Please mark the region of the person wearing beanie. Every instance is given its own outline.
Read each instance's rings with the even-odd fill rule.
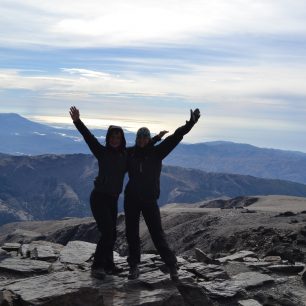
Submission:
[[[104,279],[106,274],[116,274],[121,271],[114,265],[113,251],[116,239],[117,208],[119,195],[122,191],[124,178],[127,168],[127,157],[125,136],[122,128],[114,125],[109,126],[106,136],[106,145],[102,145],[93,134],[92,134],[81,120],[79,110],[73,105],[69,112],[75,126],[83,137],[89,148],[98,161],[99,171],[97,176],[94,181],[94,187],[90,195],[90,202],[91,210],[97,224],[97,227],[101,235],[96,247],[92,264],[91,269],[92,276],[97,278]],[[152,143],[159,142],[164,134],[162,131],[160,134],[152,139]]]
[[[160,177],[162,165],[162,161],[180,142],[183,138],[193,127],[200,117],[200,109],[196,109],[190,112],[190,119],[182,126],[158,145],[152,145],[150,131],[144,127],[138,130],[136,137],[136,142],[134,147],[127,149],[128,155],[127,161],[129,180],[125,189],[125,194],[124,205],[126,229],[126,236],[128,244],[128,256],[127,260],[130,267],[128,278],[135,279],[139,277],[140,249],[139,227],[140,215],[142,213],[154,244],[161,257],[169,269],[171,279],[178,282],[177,262],[175,254],[169,247],[165,237],[161,222],[160,212],[157,201],[160,194]]]

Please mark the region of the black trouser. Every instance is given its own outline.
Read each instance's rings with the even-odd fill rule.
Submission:
[[[164,232],[162,228],[160,212],[158,205],[156,200],[148,201],[143,201],[139,200],[126,196],[124,203],[125,216],[126,230],[126,234],[129,250],[128,258],[127,260],[130,266],[133,266],[140,263],[140,244],[139,229],[140,213],[142,213],[147,226],[154,244],[156,248],[164,262],[168,265],[173,265],[177,262],[176,258],[174,254],[169,247],[167,241],[166,241]]]
[[[92,268],[96,268],[101,267],[110,269],[114,267],[113,254],[113,249],[115,244],[116,238],[117,207],[118,196],[101,193],[93,190],[90,196],[91,209],[101,235],[99,240],[97,244],[96,250],[94,255],[94,259]]]

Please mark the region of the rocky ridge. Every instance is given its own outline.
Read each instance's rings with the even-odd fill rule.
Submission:
[[[138,280],[131,281],[127,280],[128,266],[125,258],[114,252],[115,260],[118,267],[122,268],[122,272],[117,275],[107,275],[105,280],[94,279],[90,274],[90,267],[95,244],[82,241],[70,241],[66,246],[55,243],[39,240],[35,240],[27,244],[11,243],[5,243],[0,249],[0,306],[35,305],[53,306],[58,305],[85,305],[89,306],[134,305],[174,306],[193,305],[199,306],[212,305],[298,305],[306,305],[306,291],[303,287],[303,279],[305,275],[303,262],[292,264],[278,256],[259,258],[255,252],[245,250],[219,258],[212,258],[199,249],[195,249],[194,256],[178,256],[180,282],[172,282],[169,278],[166,267],[158,255],[150,254],[143,254],[140,266],[141,275]]]
[[[80,305],[72,299],[83,301],[87,305],[149,305],[177,306],[184,305],[251,305],[279,306],[304,305],[306,300],[306,274],[304,269],[306,254],[306,213],[305,204],[303,200],[275,197],[264,197],[255,202],[249,198],[233,199],[223,202],[221,209],[202,207],[203,203],[191,205],[169,205],[161,210],[163,226],[170,246],[175,250],[179,261],[181,282],[177,284],[171,282],[163,263],[157,255],[143,220],[139,223],[142,251],[141,278],[134,282],[128,281],[126,260],[127,248],[125,237],[124,215],[119,214],[117,230],[118,236],[115,251],[116,263],[124,270],[118,276],[110,276],[103,282],[91,278],[90,273],[91,256],[94,251],[99,235],[93,218],[69,218],[53,221],[31,221],[6,224],[0,227],[0,276],[3,305]],[[26,295],[33,290],[31,297]],[[285,210],[291,206],[293,210]],[[65,288],[60,291],[59,286]]]

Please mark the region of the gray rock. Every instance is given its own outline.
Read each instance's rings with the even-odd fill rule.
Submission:
[[[59,272],[41,276],[28,278],[13,282],[2,289],[2,294],[5,300],[7,300],[13,296],[8,297],[6,296],[8,292],[14,295],[13,298],[18,299],[19,305],[32,306],[32,305],[49,306],[61,305],[62,306],[71,306],[69,305],[81,306],[85,305],[92,306],[96,305],[99,306],[104,306],[103,299],[97,286],[92,284],[90,276],[74,272]]]
[[[30,274],[33,274],[48,273],[48,269],[50,265],[49,263],[42,261],[26,259],[22,259],[15,257],[11,258],[6,258],[0,261],[0,271],[6,271],[24,274],[26,275]]]
[[[199,248],[195,248],[195,256],[197,260],[197,261],[202,262],[207,264],[211,264],[215,263],[215,260],[211,258],[211,257],[206,254],[201,250]]]
[[[253,299],[246,299],[248,300],[244,300],[238,301],[238,305],[241,306],[262,306],[262,304],[261,304],[257,301]]]
[[[244,293],[244,289],[239,285],[241,284],[236,284],[235,282],[228,280],[221,282],[208,281],[210,282],[200,282],[199,284],[211,298],[216,298],[216,299],[220,298],[224,299],[225,298],[232,298],[239,294],[240,294]]]
[[[195,284],[190,284],[181,282],[177,284],[177,288],[182,296],[184,300],[186,305],[199,306],[213,306],[213,304],[203,289],[199,286]]]
[[[245,289],[248,289],[264,285],[265,284],[273,282],[273,278],[268,275],[263,274],[256,272],[245,272],[235,275],[231,280],[227,280],[220,282],[215,281],[205,282],[200,282],[199,285],[204,288],[210,297],[217,298],[232,298],[239,294],[245,293]]]
[[[68,270],[68,268],[66,264],[60,262],[60,261],[56,261],[52,263],[51,264],[48,269],[49,273],[56,272],[64,271]]]
[[[0,249],[0,257],[3,256],[8,256],[9,254],[7,251],[1,248]]]
[[[164,273],[160,270],[159,269],[148,271],[144,271],[143,268],[140,268],[140,276],[137,282],[142,284],[143,285],[147,288],[155,289],[162,288],[169,286],[169,284],[172,284],[169,274]],[[193,281],[192,276],[191,274],[181,269],[178,271],[180,280],[185,282],[189,281]]]
[[[246,262],[258,262],[259,261],[258,258],[252,257],[247,257],[243,258],[243,261]]]
[[[281,262],[281,260],[282,260],[280,256],[267,256],[263,258],[263,261],[270,262]]]
[[[155,305],[180,306],[185,306],[184,301],[182,297],[172,282],[161,284],[163,288],[157,288],[153,290],[140,280],[129,281],[125,278],[107,276],[105,280],[101,281],[91,277],[90,272],[70,271],[64,272],[57,272],[46,275],[28,278],[12,282],[11,284],[6,284],[5,288],[1,288],[3,293],[10,292],[17,296],[21,305],[34,305],[53,306],[62,305],[66,306],[71,305],[82,305],[90,306],[99,305],[103,306],[108,305],[124,306],[128,305],[139,306]]]
[[[2,249],[10,252],[11,251],[17,251],[17,253],[21,245],[20,243],[10,243],[8,242],[6,243],[1,247]]]
[[[274,272],[291,273],[295,273],[293,274],[303,271],[305,266],[301,264],[302,265],[272,265],[268,267],[267,267],[270,271]]]
[[[28,249],[29,245],[28,243],[26,244],[22,244],[19,249],[18,252],[20,256],[24,258],[28,257]]]
[[[234,282],[240,286],[245,289],[249,289],[260,286],[270,283],[274,283],[274,279],[270,276],[269,275],[256,272],[244,272],[233,276],[232,278]]]
[[[38,232],[29,230],[21,229],[18,228],[14,230],[14,231],[7,235],[5,240],[8,242],[21,242],[24,244],[29,243],[34,240],[42,240],[46,238],[45,236]]]
[[[61,249],[65,246],[59,244],[46,241],[32,241],[27,247],[26,254],[31,258],[48,261],[55,261],[58,257],[60,253]]]
[[[256,254],[254,252],[250,251],[242,251],[235,253],[231,255],[215,259],[220,263],[224,263],[228,261],[241,261],[246,257],[256,257]]]
[[[71,241],[61,250],[60,255],[60,261],[62,262],[74,264],[81,264],[90,259],[91,257],[94,253],[96,248],[96,244],[91,243],[82,241]]]
[[[229,275],[227,273],[223,268],[218,265],[214,265],[210,264],[211,265],[206,265],[202,263],[188,263],[183,266],[182,269],[192,273],[198,277],[199,277],[207,281],[218,279],[229,279]]]

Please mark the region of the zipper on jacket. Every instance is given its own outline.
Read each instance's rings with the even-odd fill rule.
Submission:
[[[140,164],[140,173],[142,173],[142,161]]]

